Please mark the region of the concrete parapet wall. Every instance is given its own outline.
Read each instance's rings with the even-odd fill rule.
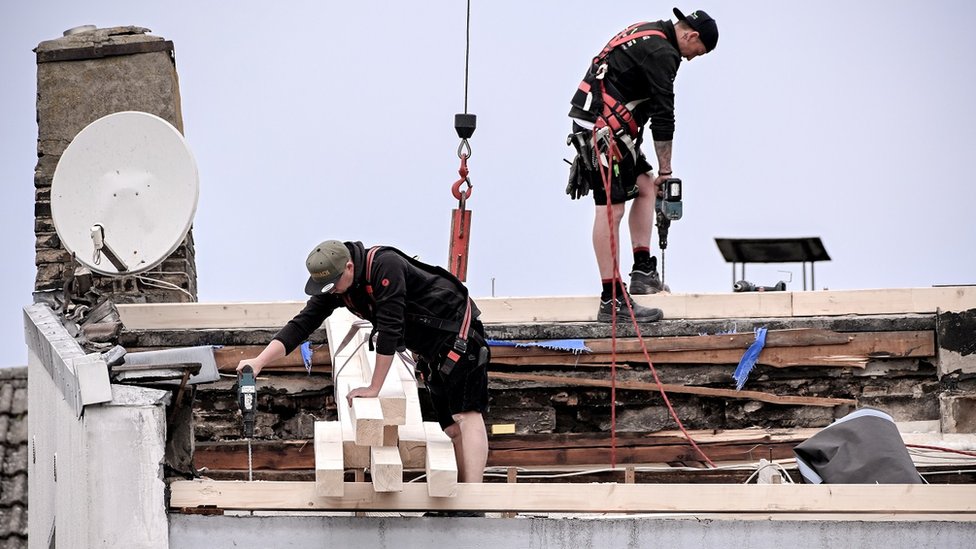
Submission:
[[[44,313],[44,305],[28,306],[25,317],[28,346],[28,405],[29,409],[27,478],[31,504],[28,525],[29,547],[46,548],[55,546],[60,548],[119,547],[153,549],[168,547],[161,462],[166,438],[165,411],[166,391],[111,385],[109,402],[86,403],[86,376],[78,366],[101,368],[107,385],[105,361],[90,360],[59,323],[49,322],[54,315]]]
[[[172,546],[184,549],[217,549],[239,547],[448,547],[456,548],[499,547],[539,548],[568,547],[578,548],[685,547],[731,549],[766,547],[847,547],[891,549],[929,547],[969,549],[976,526],[970,521],[934,517],[916,522],[855,520],[742,520],[717,520],[708,517],[672,518],[624,517],[574,520],[524,517],[515,519],[469,518],[274,516],[220,516],[170,515],[170,538]]]

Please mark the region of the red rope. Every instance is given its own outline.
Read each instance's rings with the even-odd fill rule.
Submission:
[[[968,456],[976,457],[976,452],[972,452],[968,451],[960,450],[944,447],[924,445],[912,444],[906,444],[906,447],[923,449],[934,450],[950,453],[955,453]]]
[[[613,158],[619,154],[613,135],[608,133],[607,160],[607,170],[604,169],[599,157],[599,146],[596,128],[593,130],[593,145],[598,157],[597,161],[607,200],[607,213],[609,228],[610,247],[613,259],[611,342],[611,467],[616,467],[616,345],[617,333],[616,302],[617,286],[621,279],[619,272],[619,260],[614,229],[611,195],[611,186],[613,163]],[[674,409],[651,360],[631,303],[629,299],[625,299],[635,332],[642,348],[642,352],[670,414],[685,437],[702,458],[712,467],[717,467],[697,444],[687,431]]]

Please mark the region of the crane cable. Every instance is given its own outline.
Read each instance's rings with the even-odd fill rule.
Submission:
[[[471,0],[467,0],[465,44],[464,91],[463,100],[464,112],[455,115],[455,129],[460,140],[457,150],[457,155],[460,160],[460,166],[458,170],[459,179],[454,182],[451,189],[453,197],[458,200],[458,207],[452,211],[451,230],[448,263],[449,271],[462,281],[466,281],[467,262],[470,238],[471,211],[467,209],[467,201],[471,196],[473,187],[470,180],[467,162],[473,153],[468,140],[473,134],[476,127],[476,115],[468,113]],[[466,185],[466,189],[462,191],[461,185]]]

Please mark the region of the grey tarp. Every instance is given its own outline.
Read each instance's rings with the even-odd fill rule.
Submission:
[[[918,484],[922,482],[893,420],[889,415],[876,409],[865,408],[856,411],[835,422],[794,448],[798,467],[805,481],[810,483],[845,484]]]

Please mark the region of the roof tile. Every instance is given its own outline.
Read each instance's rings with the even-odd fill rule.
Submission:
[[[27,500],[27,492],[28,486],[26,474],[19,474],[13,477],[8,477],[0,478],[0,506],[9,506],[17,503],[26,504]]]

